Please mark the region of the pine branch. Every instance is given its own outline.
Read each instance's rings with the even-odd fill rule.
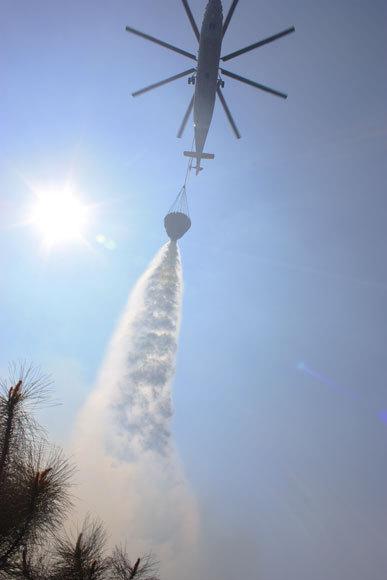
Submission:
[[[20,547],[28,543],[32,547],[49,533],[55,531],[62,523],[63,516],[71,506],[69,494],[69,480],[73,472],[72,468],[63,457],[60,451],[53,448],[48,452],[44,443],[40,448],[32,450],[27,461],[15,464],[15,473],[12,480],[7,482],[6,491],[6,496],[0,498],[0,551],[0,570],[6,568],[10,560],[15,557]]]
[[[0,471],[0,492],[3,483],[5,467],[8,459],[14,428],[14,421],[16,409],[21,400],[22,381],[20,379],[14,387],[10,387],[6,401],[2,400],[3,406],[2,410],[5,416],[3,420],[5,424],[4,432],[1,436],[1,440]]]
[[[159,563],[152,554],[148,554],[137,559],[133,565],[125,550],[120,547],[116,547],[112,556],[110,559],[110,566],[113,573],[112,580],[159,580],[158,571],[159,567]]]
[[[34,521],[37,508],[40,497],[45,491],[45,487],[47,483],[47,476],[53,468],[48,468],[43,471],[35,474],[31,487],[30,498],[26,515],[25,520],[19,531],[4,554],[0,558],[0,570],[5,567],[10,557],[23,545],[24,545],[27,539],[32,525]]]
[[[68,536],[57,540],[56,551],[57,554],[54,569],[54,577],[63,580],[72,580],[75,578],[78,580],[102,580],[106,578],[106,573],[108,569],[108,561],[104,554],[106,539],[106,533],[101,523],[97,521],[92,521],[87,517],[83,524],[81,532],[78,535],[75,544],[73,539]]]

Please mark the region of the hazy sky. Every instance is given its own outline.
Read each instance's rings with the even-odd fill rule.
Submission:
[[[188,192],[193,227],[181,242],[185,287],[182,327],[174,389],[174,436],[188,479],[199,502],[203,528],[202,542],[213,555],[208,579],[255,578],[266,580],[385,580],[387,565],[387,427],[380,416],[387,408],[387,324],[387,104],[387,4],[383,1],[240,0],[223,45],[226,53],[295,24],[297,33],[228,63],[228,69],[290,93],[286,102],[226,78],[224,93],[243,137],[236,142],[218,105],[206,149],[216,154],[198,178],[192,176]],[[0,0],[0,168],[1,368],[4,375],[9,361],[25,358],[40,365],[56,379],[55,396],[64,403],[42,415],[52,438],[66,446],[77,411],[91,390],[107,344],[133,284],[166,238],[161,221],[183,182],[186,164],[181,152],[192,143],[192,127],[180,142],[175,136],[193,89],[185,78],[135,100],[130,92],[192,66],[189,60],[124,32],[127,24],[195,52],[196,41],[179,0],[90,1]],[[88,245],[63,244],[45,255],[37,230],[22,223],[33,198],[32,188],[60,187],[70,177],[94,212],[86,236]],[[200,24],[205,0],[191,0],[192,11]],[[95,240],[101,233],[116,244],[112,251]]]

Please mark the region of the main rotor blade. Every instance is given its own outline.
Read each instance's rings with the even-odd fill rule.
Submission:
[[[264,85],[257,83],[246,78],[229,71],[221,68],[221,73],[229,77],[251,86],[259,89],[274,95],[285,99],[287,98],[287,94],[281,92]]]
[[[181,138],[184,132],[187,123],[193,108],[194,100],[194,95],[193,95],[190,102],[185,114],[177,135],[178,138]]]
[[[168,49],[183,55],[196,61],[197,57],[193,54],[163,41],[154,37],[139,31],[128,26],[126,26],[126,30],[129,32],[139,36],[150,41],[162,46]]]
[[[153,84],[146,87],[131,94],[134,98],[135,97],[159,87],[163,85],[171,82],[187,75],[195,71],[197,69],[192,68],[172,76],[168,78]]]
[[[237,139],[241,139],[241,136],[238,129],[232,116],[220,87],[217,88],[217,93],[225,113],[231,126],[234,133]]]
[[[191,25],[191,26],[198,41],[199,43],[200,39],[200,35],[199,30],[196,23],[187,0],[182,0],[182,3],[184,7]]]
[[[295,32],[295,27],[293,26],[285,30],[246,47],[222,57],[221,58],[222,61],[226,61],[245,53],[275,41],[291,33]]]
[[[228,13],[224,22],[223,27],[222,36],[223,38],[227,30],[236,7],[239,1],[240,0],[233,0]]]

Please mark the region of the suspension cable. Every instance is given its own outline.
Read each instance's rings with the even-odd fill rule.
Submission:
[[[183,185],[170,208],[168,213],[172,212],[177,207],[178,211],[182,211],[187,213],[189,216],[189,210],[187,197],[186,193],[186,189],[189,179],[192,167],[193,162],[193,158],[190,158],[188,162],[187,168]],[[192,150],[194,143],[195,138],[193,138],[191,146],[191,150]],[[177,204],[180,199],[178,207]]]
[[[193,162],[193,158],[191,157],[188,162],[188,164],[185,178],[183,187],[185,188],[189,180],[190,174],[192,167]],[[195,139],[194,136],[192,142],[191,147],[191,149],[192,151]]]

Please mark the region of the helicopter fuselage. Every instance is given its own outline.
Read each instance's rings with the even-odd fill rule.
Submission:
[[[225,82],[219,77],[219,71],[223,75],[255,88],[283,99],[287,98],[286,94],[275,89],[242,76],[224,68],[223,63],[241,55],[273,42],[295,31],[294,25],[288,28],[228,54],[220,56],[223,38],[228,28],[239,0],[232,0],[230,7],[224,20],[221,0],[208,0],[200,32],[189,5],[189,0],[181,0],[196,38],[200,44],[197,55],[150,35],[130,27],[126,26],[127,31],[183,56],[195,62],[195,66],[145,87],[131,94],[135,97],[192,74],[188,79],[189,84],[195,85],[194,91],[177,134],[177,138],[181,138],[193,111],[194,123],[194,150],[183,151],[184,156],[191,158],[189,168],[192,167],[192,159],[196,160],[196,174],[202,169],[201,164],[201,159],[213,159],[215,154],[203,152],[213,115],[216,97],[218,97],[235,137],[239,140],[241,136],[222,91]],[[220,59],[223,64],[220,69]]]
[[[204,147],[213,114],[218,84],[218,74],[223,32],[223,19],[222,4],[220,0],[209,0],[206,9],[201,29],[198,56],[195,87],[194,98],[194,123],[195,145],[197,157],[197,166],[200,166],[200,157],[203,152]]]

